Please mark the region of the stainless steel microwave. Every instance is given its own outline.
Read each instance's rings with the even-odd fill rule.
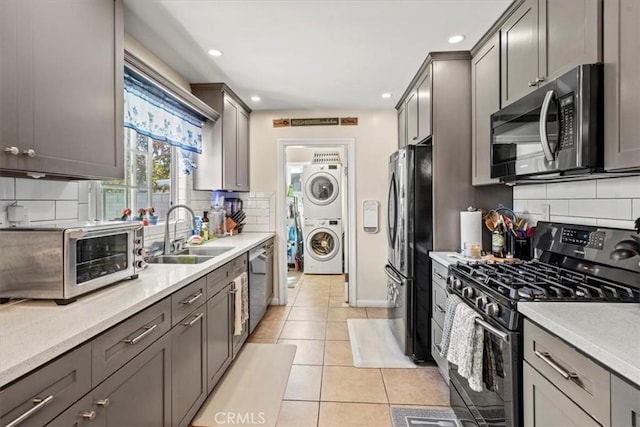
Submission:
[[[603,64],[588,64],[577,67],[495,113],[491,117],[491,178],[499,178],[504,182],[513,182],[525,178],[539,178],[544,179],[590,173],[602,170],[603,162]]]
[[[0,261],[0,299],[4,302],[11,298],[54,299],[59,305],[73,302],[80,295],[103,287],[124,279],[136,278],[137,263],[143,252],[142,224],[136,222],[114,221],[97,221],[68,225],[55,226],[51,225],[0,229],[0,246],[3,252]]]

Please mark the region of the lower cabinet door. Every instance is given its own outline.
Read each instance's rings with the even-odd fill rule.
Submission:
[[[578,427],[601,426],[597,422],[566,396],[562,393],[550,382],[533,368],[525,360],[523,364],[524,400],[524,427],[551,427],[556,426],[568,427],[573,426]]]
[[[53,420],[51,423],[47,424],[48,427],[100,427],[105,423],[100,424],[96,424],[97,413],[97,409],[93,401],[91,393],[86,396],[77,402]]]
[[[231,362],[232,358],[232,305],[231,285],[227,285],[216,295],[211,298],[207,303],[207,369],[208,377],[207,390],[210,392]]]
[[[207,396],[206,327],[206,306],[202,305],[174,327],[171,332],[172,346],[172,426],[188,426],[190,422]]]
[[[96,425],[111,427],[136,426],[171,426],[171,334],[165,334],[108,378],[94,390],[93,395],[97,410]]]

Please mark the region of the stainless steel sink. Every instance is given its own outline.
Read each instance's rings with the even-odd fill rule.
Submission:
[[[161,255],[148,259],[146,263],[155,264],[199,264],[205,262],[214,258],[214,256],[197,255],[183,254],[178,254],[176,255]]]
[[[233,247],[206,247],[208,246],[194,247],[193,246],[184,249],[177,254],[197,255],[206,256],[218,256],[223,254],[233,249]]]

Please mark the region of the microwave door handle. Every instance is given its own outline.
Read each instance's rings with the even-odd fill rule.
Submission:
[[[554,90],[548,90],[543,101],[543,102],[540,114],[539,127],[539,131],[541,140],[541,144],[544,154],[545,158],[548,162],[552,162],[554,159],[554,155],[551,150],[551,148],[548,140],[547,123],[547,117],[550,104],[554,96]]]

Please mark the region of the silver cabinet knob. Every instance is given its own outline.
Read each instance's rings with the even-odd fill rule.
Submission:
[[[108,398],[104,398],[104,399],[99,400],[95,402],[98,406],[105,407],[109,406],[110,401],[109,400]]]
[[[543,77],[538,77],[535,79],[535,83],[537,84],[541,83],[545,81],[545,78]]]
[[[93,411],[88,412],[84,412],[82,415],[82,418],[92,421],[96,418],[96,412],[92,410]]]
[[[28,156],[28,157],[32,158],[36,156],[36,154],[35,150],[31,149],[28,149],[23,151],[23,154]]]
[[[537,84],[536,80],[532,81],[529,81],[528,84],[529,87],[535,87]]]
[[[19,150],[18,147],[12,146],[11,147],[7,147],[3,150],[7,153],[13,155],[17,155],[19,154]]]

